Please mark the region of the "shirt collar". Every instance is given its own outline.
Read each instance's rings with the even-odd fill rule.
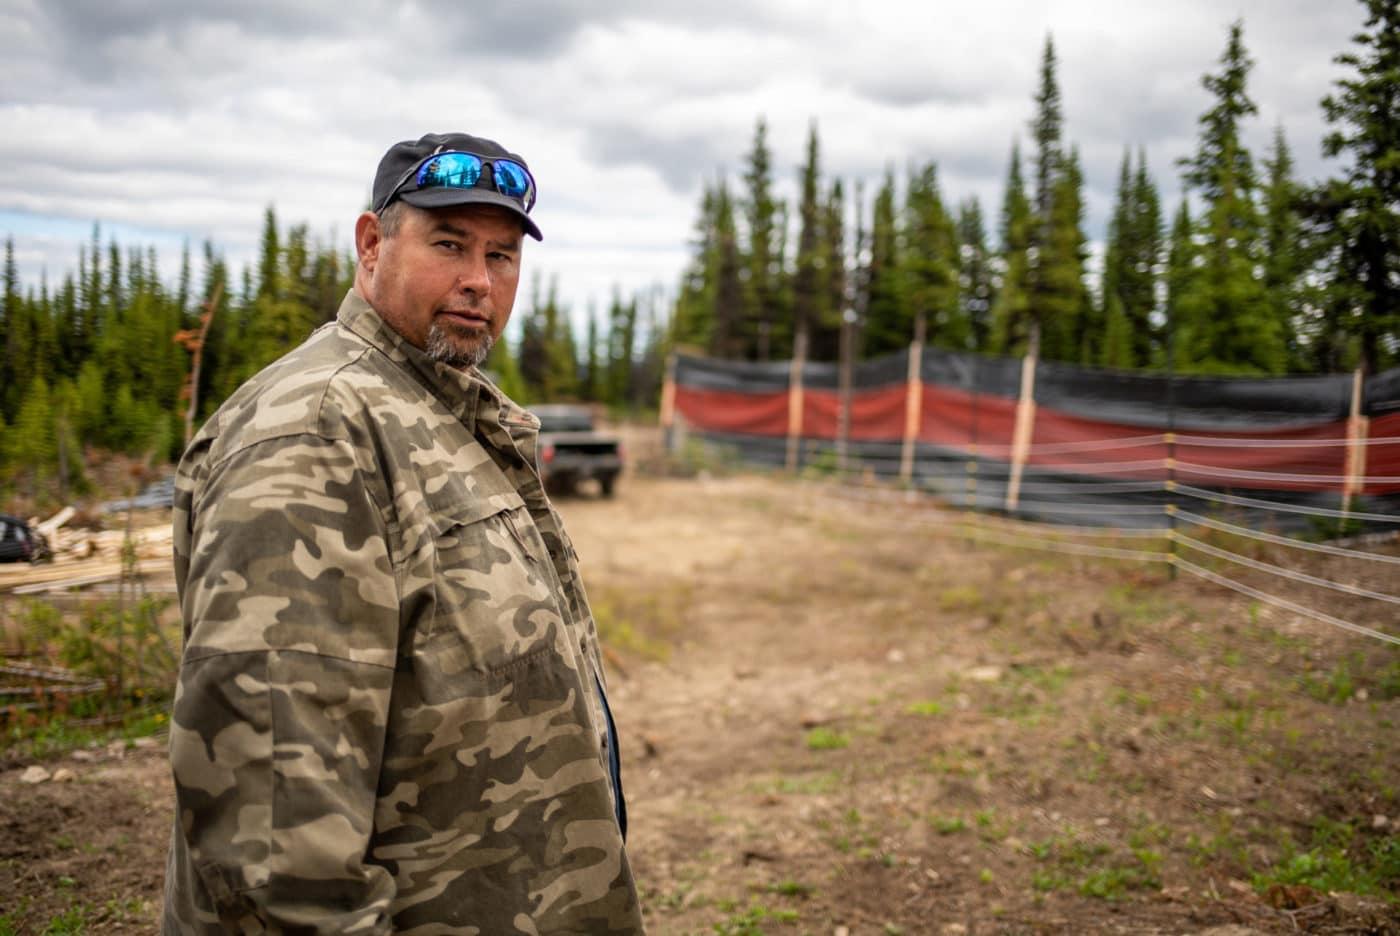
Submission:
[[[465,371],[432,360],[422,351],[412,345],[386,323],[373,307],[352,288],[343,300],[337,315],[337,322],[409,372],[452,411],[470,432],[474,432],[479,417],[497,425],[504,423],[539,428],[536,418],[509,399],[475,367]]]

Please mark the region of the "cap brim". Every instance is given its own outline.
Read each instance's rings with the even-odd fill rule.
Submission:
[[[542,241],[542,233],[517,200],[485,188],[463,188],[436,187],[403,192],[397,197],[411,205],[424,209],[451,207],[468,204],[482,204],[501,208],[519,217],[524,231],[538,241]]]

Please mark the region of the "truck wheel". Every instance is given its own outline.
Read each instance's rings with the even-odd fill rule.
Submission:
[[[602,496],[606,498],[611,498],[614,493],[614,487],[616,476],[601,476],[599,480]]]

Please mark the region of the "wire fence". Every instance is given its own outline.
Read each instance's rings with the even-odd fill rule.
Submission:
[[[1353,509],[1346,483],[1394,485],[1400,478],[1244,469],[1161,457],[1126,461],[1091,460],[1097,453],[1171,444],[1222,448],[1277,447],[1337,448],[1336,440],[1281,440],[1162,434],[1089,442],[1030,444],[1024,458],[1032,473],[1016,482],[1016,497],[1008,504],[1007,493],[1014,473],[1011,466],[994,458],[1010,446],[990,446],[920,458],[905,482],[895,479],[909,458],[900,442],[863,442],[855,454],[829,440],[807,440],[803,452],[804,476],[837,482],[821,486],[825,496],[901,505],[901,516],[990,544],[1117,561],[1157,564],[1316,622],[1400,647],[1400,514]],[[1364,439],[1367,446],[1400,445],[1400,437]],[[1364,525],[1372,535],[1342,539]],[[1253,495],[1234,493],[1241,482],[1249,482]],[[756,461],[778,468],[782,462],[760,457]],[[1316,503],[1331,496],[1337,507]]]

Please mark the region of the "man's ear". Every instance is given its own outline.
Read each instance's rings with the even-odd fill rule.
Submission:
[[[379,251],[384,239],[382,226],[379,217],[372,212],[366,211],[357,218],[355,229],[355,241],[359,265],[367,271],[373,271],[376,264]]]

